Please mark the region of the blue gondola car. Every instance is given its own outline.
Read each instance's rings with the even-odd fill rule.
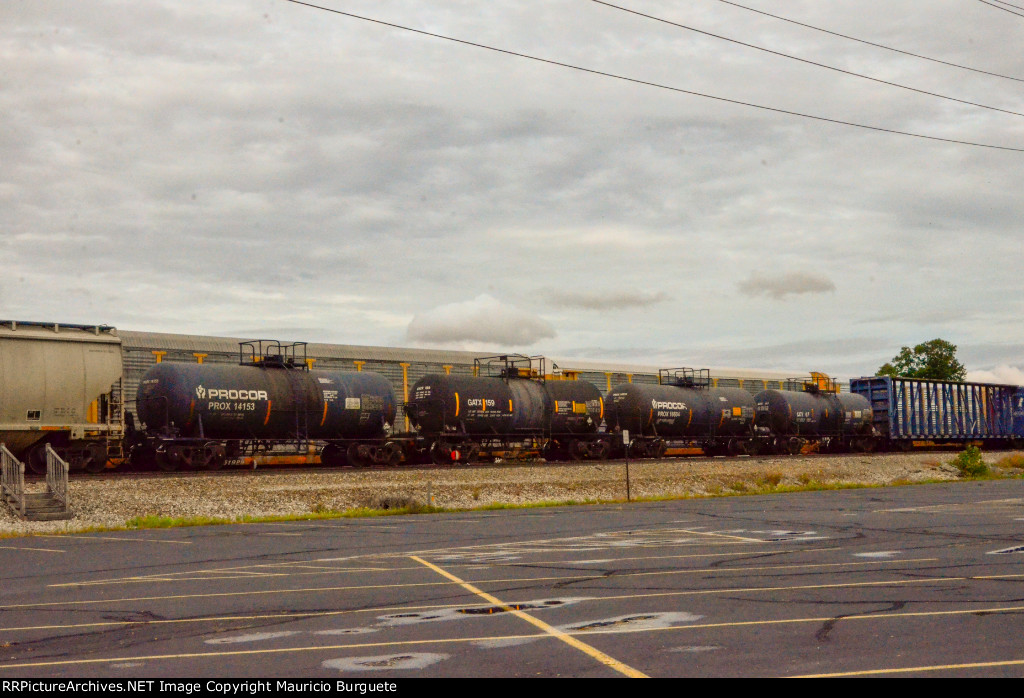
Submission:
[[[978,441],[990,446],[1016,445],[1024,440],[1024,388],[1009,385],[955,382],[925,379],[882,377],[867,377],[850,380],[850,390],[867,398],[872,405],[874,426],[891,447],[909,449],[915,441],[926,441],[938,444],[959,444]]]

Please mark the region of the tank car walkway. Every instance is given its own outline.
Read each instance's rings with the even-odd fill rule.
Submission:
[[[594,677],[908,675],[921,676],[1024,676],[1024,646],[1019,633],[1024,567],[1024,481],[996,481],[656,503],[141,531],[7,539],[0,550],[5,585],[0,601],[0,676],[154,677],[285,676],[370,679],[439,676],[567,676]]]

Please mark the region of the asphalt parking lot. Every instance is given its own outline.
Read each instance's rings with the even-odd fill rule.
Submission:
[[[998,481],[647,503],[46,536],[0,540],[5,582],[0,597],[0,677],[296,677],[353,678],[483,676],[492,677],[872,676],[1024,676],[1024,647],[1018,620],[1024,606],[1024,480]]]

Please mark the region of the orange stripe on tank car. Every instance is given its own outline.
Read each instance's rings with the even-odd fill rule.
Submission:
[[[194,413],[195,401],[194,399],[190,401],[189,414],[186,423],[191,424]]]
[[[268,424],[271,412],[272,401],[268,399],[267,410],[266,415],[263,424],[265,425],[264,426]]]
[[[320,427],[324,425],[328,412],[328,407],[329,403],[326,399],[324,402],[323,414],[322,419],[320,423]]]
[[[603,398],[599,396],[600,406],[600,419],[603,419],[604,411],[604,407]]]
[[[687,428],[689,427],[692,421],[693,415],[693,409],[689,410],[689,415],[687,423]]]
[[[512,399],[509,399],[509,411],[510,413],[513,412],[513,403]]]
[[[455,417],[459,417],[460,407],[460,402],[459,395],[456,391],[456,393],[454,393],[456,405],[455,408]]]

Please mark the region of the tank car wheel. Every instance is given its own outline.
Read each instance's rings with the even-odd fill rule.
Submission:
[[[342,467],[347,464],[346,455],[342,448],[336,444],[332,443],[328,443],[322,449],[320,455],[321,464],[328,467]]]
[[[726,447],[727,452],[731,456],[739,456],[745,454],[745,443],[740,439],[733,438],[728,440]]]
[[[178,470],[178,463],[176,459],[172,458],[171,454],[166,447],[160,446],[155,451],[155,461],[158,468],[167,472],[172,472]]]
[[[438,465],[449,465],[453,462],[451,449],[447,444],[442,441],[435,441],[430,448],[430,454],[432,462]]]
[[[398,466],[402,459],[402,449],[401,445],[395,442],[387,442],[383,448],[383,456],[384,464],[390,467]]]
[[[591,446],[591,454],[594,459],[599,460],[606,460],[610,457],[611,449],[611,445],[606,441],[602,439],[594,442]]]
[[[629,457],[638,458],[645,458],[648,454],[647,444],[643,441],[638,439],[630,442],[630,443],[627,449],[627,453]]]
[[[662,439],[658,439],[651,444],[650,453],[651,458],[663,459],[667,451],[667,443]]]
[[[569,455],[572,460],[577,461],[585,459],[588,451],[586,443],[577,439],[573,439],[569,441],[568,450]]]
[[[470,443],[465,446],[464,461],[468,464],[478,459],[480,454],[480,446],[475,443]]]
[[[226,456],[226,452],[223,446],[215,442],[207,442],[203,447],[201,458],[202,462],[201,467],[206,470],[218,470],[225,464]]]
[[[128,464],[132,469],[139,470],[153,470],[156,466],[156,452],[154,448],[147,444],[139,444],[130,450],[128,457]]]
[[[368,463],[368,458],[367,458],[362,444],[354,443],[347,448],[347,457],[349,464],[355,467],[366,467]]]
[[[801,453],[803,445],[803,440],[797,437],[792,437],[785,442],[786,452],[791,455],[798,455]]]

